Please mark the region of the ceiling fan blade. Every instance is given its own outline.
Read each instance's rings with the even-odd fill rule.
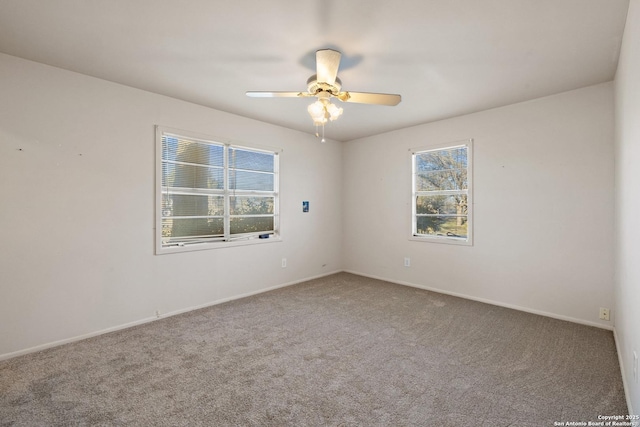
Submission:
[[[246,95],[250,97],[261,98],[287,97],[305,97],[310,95],[305,93],[299,92],[276,92],[270,91],[272,92],[266,91],[246,91]]]
[[[337,75],[341,57],[341,53],[331,49],[324,49],[316,51],[316,58],[317,80],[318,82],[327,83],[331,85],[334,85]]]
[[[337,96],[341,101],[367,104],[371,104],[393,106],[397,105],[401,100],[401,95],[395,94],[370,93],[354,92],[340,92]]]

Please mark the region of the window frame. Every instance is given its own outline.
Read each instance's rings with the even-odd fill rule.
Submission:
[[[155,169],[156,173],[155,196],[155,255],[232,247],[246,245],[270,243],[281,241],[280,224],[279,160],[282,149],[234,141],[179,129],[156,125],[155,134],[156,144]],[[209,241],[189,242],[167,246],[163,245],[162,232],[162,208],[163,188],[162,184],[163,172],[163,134],[223,147],[224,161],[222,168],[224,177],[223,190],[202,191],[202,194],[217,194],[223,196],[224,210],[224,236],[219,238],[213,238]],[[264,233],[230,234],[231,226],[230,222],[232,217],[242,217],[242,215],[232,215],[230,209],[230,198],[255,195],[259,193],[255,190],[244,190],[230,189],[228,172],[231,168],[228,162],[228,158],[230,149],[246,150],[256,152],[261,152],[274,155],[274,170],[273,174],[274,186],[274,192],[268,192],[274,196],[273,213],[274,230]],[[269,234],[269,238],[259,238],[259,234]],[[186,190],[184,194],[190,194]]]
[[[411,197],[411,235],[409,240],[424,242],[456,245],[473,246],[473,227],[474,223],[473,216],[473,139],[467,139],[444,143],[437,143],[410,149],[411,173],[411,186],[412,190]],[[416,156],[422,153],[433,151],[438,151],[457,148],[466,146],[467,152],[467,237],[465,238],[419,234],[417,232],[417,209],[416,202],[418,196],[428,192],[416,190]],[[430,193],[451,194],[452,190],[440,190]]]

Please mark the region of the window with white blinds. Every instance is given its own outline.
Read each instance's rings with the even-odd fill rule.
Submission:
[[[471,178],[472,140],[457,143],[435,146],[418,150],[412,151],[413,185],[412,210],[413,237],[422,240],[445,243],[472,244],[472,185]]]
[[[183,131],[175,131],[157,127],[158,177],[157,249],[158,253],[180,250],[225,246],[225,242],[272,238],[278,234],[278,152],[223,143],[206,137],[191,135]]]

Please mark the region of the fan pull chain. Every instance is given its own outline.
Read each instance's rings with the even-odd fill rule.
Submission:
[[[325,137],[325,126],[323,122],[322,127],[322,134],[321,143],[325,143],[326,142]],[[316,138],[320,138],[320,134],[318,128],[318,124],[316,124],[315,127],[316,127],[316,131],[315,134]]]

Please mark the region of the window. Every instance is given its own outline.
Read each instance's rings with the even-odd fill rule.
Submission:
[[[454,143],[412,151],[413,183],[412,208],[412,234],[415,239],[437,242],[472,245],[472,207],[471,178],[472,140],[459,143]]]
[[[157,178],[158,194],[156,220],[157,253],[226,246],[231,242],[272,238],[278,235],[278,155],[276,151],[252,148],[219,142],[209,138],[157,127]]]

